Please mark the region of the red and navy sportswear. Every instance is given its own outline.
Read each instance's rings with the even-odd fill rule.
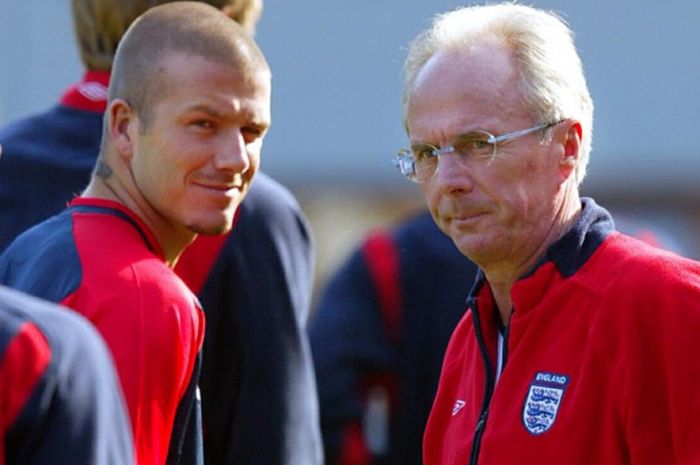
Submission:
[[[496,351],[499,318],[488,283],[481,276],[469,297],[468,312],[456,328],[448,347],[436,398],[423,440],[425,465],[565,464],[570,465],[691,465],[700,463],[700,373],[698,335],[700,331],[700,264],[656,248],[615,231],[610,215],[590,199],[583,199],[583,211],[573,228],[549,248],[544,258],[528,274],[517,281],[512,290],[513,314],[504,332],[504,365],[499,380],[495,383]]]
[[[176,271],[200,298],[207,320],[201,379],[203,418],[205,429],[205,456],[208,463],[238,465],[321,465],[322,459],[316,388],[306,330],[313,278],[313,245],[306,218],[290,191],[260,171],[239,209],[234,232],[213,238],[201,236],[181,255]],[[70,88],[52,109],[9,124],[0,131],[3,153],[0,161],[0,252],[21,232],[63,210],[68,202],[87,186],[99,150],[109,74],[101,71],[88,71],[83,80]]]
[[[372,232],[331,278],[323,291],[310,328],[310,336],[319,390],[324,445],[328,465],[420,465],[422,461],[421,447],[423,433],[437,387],[443,357],[450,335],[464,313],[464,302],[476,276],[476,266],[463,256],[448,237],[438,229],[427,211],[403,221],[395,229]],[[375,389],[382,389],[388,398],[388,431],[376,433],[362,425],[368,410],[368,398]],[[383,434],[387,435],[388,444],[372,446]]]
[[[0,257],[0,282],[28,293],[70,307],[88,318],[102,335],[114,358],[130,416],[138,465],[192,464],[201,462],[201,421],[196,389],[199,372],[199,354],[204,334],[204,319],[195,296],[167,265],[159,245],[145,224],[123,205],[108,200],[76,198],[65,211],[20,235]]]
[[[0,286],[0,465],[130,465],[135,463],[130,426],[112,360],[102,340],[91,325],[79,315],[22,293]]]

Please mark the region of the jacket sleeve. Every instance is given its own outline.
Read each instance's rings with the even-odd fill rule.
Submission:
[[[48,465],[69,463],[79,465],[106,465],[133,464],[135,456],[127,413],[110,354],[96,331],[82,318],[65,309],[53,308],[42,310],[44,304],[35,299],[23,299],[20,305],[33,307],[19,309],[28,319],[17,332],[4,356],[14,358],[16,370],[11,375],[14,379],[23,378],[25,369],[38,366],[33,362],[44,357],[48,362],[37,375],[18,414],[10,426],[4,439],[6,446],[7,464]],[[6,359],[2,362],[2,371],[6,370],[14,364]],[[8,303],[3,293],[0,305]]]

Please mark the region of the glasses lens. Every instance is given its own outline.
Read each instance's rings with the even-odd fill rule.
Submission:
[[[435,174],[438,163],[438,156],[434,153],[436,149],[435,147],[427,144],[415,144],[411,146],[411,151],[415,160],[416,180],[418,182],[424,182],[431,178]]]
[[[413,157],[407,149],[403,149],[393,158],[392,162],[399,170],[401,174],[409,180],[415,181],[415,165]]]
[[[465,162],[469,162],[470,160],[489,159],[494,156],[495,148],[495,144],[488,142],[492,136],[488,133],[479,131],[476,131],[464,134],[457,137],[453,144],[454,151],[459,155],[461,161]]]

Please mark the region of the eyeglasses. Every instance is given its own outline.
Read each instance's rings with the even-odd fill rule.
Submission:
[[[439,147],[430,144],[422,143],[412,144],[410,149],[401,149],[391,161],[408,180],[419,183],[424,183],[433,177],[437,171],[439,157],[446,154],[453,153],[457,156],[457,162],[464,167],[474,160],[491,160],[496,156],[498,143],[514,140],[534,132],[548,128],[559,123],[545,123],[533,127],[496,136],[485,131],[477,130],[459,135],[455,139],[450,145]]]

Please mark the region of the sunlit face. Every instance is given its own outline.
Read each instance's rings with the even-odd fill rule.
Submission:
[[[270,76],[268,71],[249,73],[198,56],[183,54],[171,54],[163,59],[164,77],[167,87],[163,97],[157,100],[147,126],[136,117],[129,131],[133,142],[132,158],[130,164],[136,186],[144,200],[175,230],[184,228],[194,233],[217,234],[231,229],[234,215],[259,168],[263,138],[270,123]]]
[[[436,175],[421,186],[429,208],[438,226],[451,237],[462,252],[482,267],[500,263],[527,262],[550,231],[561,199],[559,193],[562,178],[557,160],[564,154],[560,144],[542,142],[542,133],[538,132],[499,145],[495,160],[471,160],[468,166],[459,165],[452,154],[441,156]],[[438,146],[448,145],[457,135],[475,130],[484,130],[496,135],[531,127],[542,122],[533,120],[521,98],[517,85],[518,77],[509,51],[504,44],[494,39],[482,41],[466,51],[441,53],[433,57],[418,74],[407,111],[407,125],[411,142],[426,142]],[[554,133],[560,129],[556,126],[550,130]]]

